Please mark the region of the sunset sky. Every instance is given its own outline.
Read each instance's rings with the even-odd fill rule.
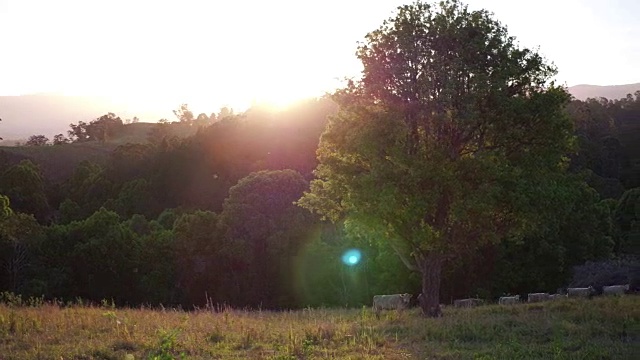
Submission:
[[[148,105],[188,103],[196,108],[216,109],[225,104],[240,109],[257,100],[281,104],[303,97],[318,95],[337,86],[337,78],[358,74],[361,66],[354,55],[356,44],[368,32],[377,28],[398,6],[409,1],[390,0],[258,1],[214,1],[192,0],[169,1],[125,0],[94,1],[82,0],[0,0],[0,96],[44,92],[113,96]],[[471,8],[486,8],[492,12],[525,47],[536,47],[560,68],[557,80],[570,86],[580,84],[610,85],[640,82],[640,20],[640,0],[541,0],[537,1],[503,0],[466,0]]]

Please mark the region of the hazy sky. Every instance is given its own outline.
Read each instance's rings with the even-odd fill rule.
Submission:
[[[253,99],[280,102],[321,93],[337,85],[336,78],[357,74],[361,67],[354,55],[357,41],[391,15],[396,6],[413,0],[325,0],[271,1],[137,0],[0,0],[0,95],[13,95],[38,92],[114,95],[145,103],[169,102],[172,109],[181,101],[213,110],[225,104],[240,108]],[[536,47],[559,67],[558,80],[570,86],[583,83],[602,85],[640,82],[640,20],[640,0],[466,0],[471,8],[486,8],[492,12],[525,47]]]

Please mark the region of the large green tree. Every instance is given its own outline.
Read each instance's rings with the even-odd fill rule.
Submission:
[[[45,135],[31,135],[27,141],[26,140],[25,146],[44,146],[48,144],[49,140]]]
[[[367,36],[356,52],[364,67],[361,79],[352,81],[334,96],[341,108],[337,116],[331,118],[319,145],[316,178],[298,204],[333,220],[345,218],[351,230],[365,231],[389,242],[406,265],[422,274],[423,312],[430,316],[437,316],[442,266],[444,262],[486,243],[523,235],[536,225],[545,206],[545,199],[555,195],[554,181],[566,168],[564,156],[572,145],[572,124],[563,110],[570,98],[566,91],[549,81],[557,70],[534,51],[518,47],[505,28],[486,11],[471,11],[457,0],[450,0],[434,5],[421,2],[399,7],[396,15]]]
[[[249,305],[254,306],[260,305],[267,308],[295,306],[292,287],[294,277],[293,260],[309,237],[309,233],[313,226],[312,215],[294,204],[308,187],[308,184],[298,172],[288,169],[284,170],[262,171],[249,174],[230,189],[220,217],[221,229],[225,234],[229,255],[234,265],[234,278],[241,280],[236,285]]]

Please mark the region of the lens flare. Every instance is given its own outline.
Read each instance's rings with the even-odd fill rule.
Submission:
[[[359,249],[349,249],[342,255],[342,259],[343,263],[349,266],[353,266],[359,263],[361,259],[362,255]]]

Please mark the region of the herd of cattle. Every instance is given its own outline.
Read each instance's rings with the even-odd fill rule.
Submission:
[[[401,310],[411,307],[412,300],[413,295],[406,293],[404,294],[382,295],[375,295],[373,298],[373,310],[378,316],[382,310]],[[585,288],[567,288],[565,292],[555,294],[543,293],[529,293],[527,297],[527,302],[532,303],[546,301],[558,300],[568,298],[590,298],[598,293],[594,287],[590,286]],[[602,289],[602,295],[623,295],[630,292],[630,284],[620,285],[604,286]],[[474,298],[458,299],[453,302],[453,306],[457,308],[465,308],[478,306],[484,304],[485,300]],[[521,302],[520,294],[513,296],[504,296],[499,298],[498,304],[503,305],[513,305]],[[422,294],[418,295],[418,303],[423,295]],[[440,308],[444,307],[441,303]]]

